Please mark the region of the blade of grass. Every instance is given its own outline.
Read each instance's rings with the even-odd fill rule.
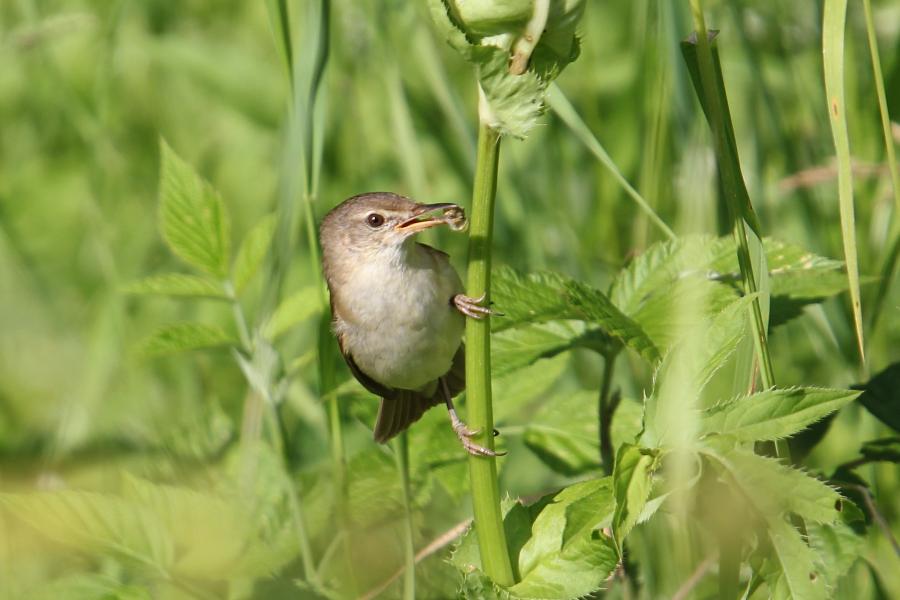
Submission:
[[[560,118],[595,157],[606,167],[628,195],[657,227],[670,239],[675,239],[675,234],[631,184],[625,179],[611,158],[563,93],[554,83],[549,87],[546,99],[548,105]]]
[[[890,174],[894,201],[894,213],[891,226],[887,252],[882,269],[878,288],[869,313],[869,330],[874,332],[886,297],[892,283],[898,257],[900,253],[900,169],[898,169],[886,97],[885,88],[878,47],[871,4],[871,0],[863,0],[866,27],[878,103],[885,146],[887,168]]]
[[[410,488],[410,477],[408,431],[404,431],[393,443],[393,449],[401,484],[405,517],[404,522],[404,535],[403,544],[404,548],[403,595],[403,600],[415,600],[415,565],[416,559],[415,555],[414,536],[412,517],[412,504]]]
[[[838,162],[838,188],[843,245],[851,298],[851,302],[858,349],[861,365],[865,370],[864,336],[861,307],[854,206],[852,169],[844,92],[844,43],[847,0],[825,0],[824,8],[822,38],[825,85],[829,118]]]

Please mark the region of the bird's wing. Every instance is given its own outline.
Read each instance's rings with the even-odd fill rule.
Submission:
[[[383,395],[374,431],[375,442],[384,443],[407,428],[421,417],[427,409],[444,402],[443,392],[439,382],[435,381],[431,393],[406,390],[393,390],[393,395],[389,397]],[[465,357],[464,346],[460,345],[459,349],[455,355],[450,369],[444,378],[452,398],[465,389]]]
[[[445,259],[449,259],[449,254],[446,253],[440,250],[426,244],[419,242],[416,243],[428,252],[436,256],[441,257]]]

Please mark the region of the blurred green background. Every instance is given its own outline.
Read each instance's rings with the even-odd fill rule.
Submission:
[[[227,352],[196,353],[148,360],[134,350],[141,340],[163,323],[190,319],[231,327],[228,305],[128,296],[121,287],[151,273],[185,270],[163,245],[156,223],[160,136],[220,191],[231,213],[235,241],[272,209],[285,171],[284,145],[289,92],[264,2],[9,0],[0,4],[0,490],[119,489],[123,471],[143,479],[203,485],[238,437],[247,385]],[[426,7],[414,1],[336,0],[332,3],[330,56],[319,101],[325,106],[324,150],[316,217],[356,192],[391,190],[423,201],[468,203],[474,163],[476,94],[469,67],[433,33]],[[719,46],[745,178],[765,233],[824,255],[842,259],[834,153],[822,80],[820,2],[710,1],[706,7],[709,27],[720,29]],[[687,2],[589,2],[582,25],[582,55],[557,81],[624,174],[676,232],[723,233],[710,138],[681,59],[677,43],[691,31]],[[495,262],[527,270],[552,268],[604,288],[619,267],[661,237],[616,182],[557,118],[548,113],[526,141],[504,141],[497,205]],[[847,38],[847,100],[855,183],[860,272],[877,277],[888,254],[893,205],[861,9],[851,2]],[[771,336],[778,383],[844,387],[868,378],[858,361],[847,295],[815,306]],[[116,559],[59,549],[0,516],[0,590],[0,597],[19,598],[61,577],[87,572],[141,586]],[[308,497],[329,460],[326,413],[315,394],[315,366],[303,362],[286,400],[295,470],[290,475]],[[861,441],[885,433],[884,426],[855,406],[843,411],[809,461],[810,468],[853,460]],[[528,454],[513,429],[529,415],[509,415],[511,458],[501,486],[513,496],[538,494],[563,480]],[[900,3],[874,2],[890,112],[900,116]],[[867,328],[868,374],[900,359],[900,293],[893,283],[876,326]],[[352,457],[369,451],[373,398],[352,397],[345,423],[351,479],[372,466]],[[464,495],[433,491],[419,526],[424,541],[466,517]],[[900,476],[890,464],[865,468],[896,534],[900,534]],[[578,353],[560,364],[566,389],[598,389],[600,358]],[[278,346],[285,360],[308,356],[317,331],[311,320],[288,334]],[[285,292],[313,285],[302,226]],[[621,360],[615,382],[629,398],[640,398],[649,373]],[[900,595],[900,583],[885,540],[872,533],[871,555],[885,561],[885,586]],[[442,231],[430,239],[463,266],[465,237]],[[289,575],[228,588],[274,598],[276,585],[291,586]],[[397,567],[388,551],[361,579],[374,585]],[[161,597],[204,597],[196,588],[153,584]],[[863,287],[863,316],[868,320],[877,282]],[[244,304],[252,316],[262,290],[254,289]],[[435,559],[434,581],[450,576]]]

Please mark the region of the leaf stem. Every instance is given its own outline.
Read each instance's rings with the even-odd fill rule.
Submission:
[[[500,134],[482,120],[479,127],[469,241],[467,293],[477,298],[484,293],[489,300],[493,216],[499,154]],[[499,585],[510,586],[515,582],[509,557],[502,519],[495,457],[469,456],[469,464],[475,524],[483,568],[486,574]],[[471,428],[481,431],[479,443],[489,448],[493,448],[493,425],[491,392],[490,341],[490,317],[481,320],[466,319],[466,372],[468,423]]]
[[[617,354],[604,354],[604,368],[600,394],[598,402],[599,434],[599,446],[601,463],[605,473],[610,476],[613,470],[614,458],[611,435],[611,424],[613,416],[620,400],[619,396],[615,395],[611,398],[612,381],[615,361]]]

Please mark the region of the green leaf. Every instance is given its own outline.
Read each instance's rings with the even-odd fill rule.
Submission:
[[[838,168],[838,192],[844,253],[851,299],[852,312],[861,364],[865,364],[864,339],[862,320],[853,191],[853,179],[844,90],[844,43],[847,0],[825,0],[823,13],[822,42],[827,108],[836,152]]]
[[[824,578],[817,570],[817,556],[804,541],[797,530],[782,519],[771,521],[767,534],[771,553],[761,572],[769,588],[769,597],[775,599],[817,600],[827,598]]]
[[[230,225],[227,211],[218,193],[185,162],[162,139],[161,144],[160,212],[162,234],[173,253],[190,265],[222,279],[227,276],[230,250]]]
[[[833,524],[810,524],[808,528],[808,542],[810,547],[818,556],[822,566],[820,570],[825,579],[826,586],[832,590],[836,588],[841,577],[845,575],[859,558],[865,541],[865,537],[857,534],[845,522],[839,521]]]
[[[833,489],[824,483],[796,469],[785,466],[775,459],[757,455],[748,450],[736,449],[721,455],[707,448],[702,452],[723,468],[762,515],[769,519],[777,519],[780,514],[795,513],[807,521],[818,523],[831,523],[838,519],[841,496]]]
[[[659,451],[624,443],[617,452],[612,476],[615,501],[615,510],[612,521],[613,534],[621,556],[624,539],[638,521],[646,504],[652,488],[652,475],[658,467],[660,458]]]
[[[501,267],[493,270],[492,275],[491,300],[504,317],[492,319],[492,330],[500,331],[527,323],[536,323],[571,318],[571,310],[565,299],[563,291],[566,283],[566,278],[556,273],[542,272],[522,274],[509,267]]]
[[[895,362],[884,369],[863,386],[863,392],[859,397],[859,402],[872,414],[895,431],[900,432],[900,396],[897,392],[900,387],[900,362]]]
[[[533,364],[514,373],[510,373],[502,377],[495,377],[492,382],[493,412],[495,423],[527,422],[531,423],[534,419],[532,415],[535,403],[552,395],[556,389],[553,385],[568,367],[570,360],[568,355],[558,355],[551,358],[538,360]],[[546,407],[547,402],[540,403]]]
[[[611,539],[596,529],[608,524],[613,510],[612,486],[609,477],[575,484],[562,490],[544,505],[531,526],[532,535],[522,547],[518,561],[520,581],[507,590],[516,598],[565,599],[579,598],[598,589],[617,565],[618,556]]]
[[[170,273],[151,276],[128,285],[124,289],[125,293],[135,294],[176,296],[209,298],[226,300],[227,296],[220,284],[203,277],[176,273]]]
[[[257,271],[270,248],[276,224],[275,215],[267,215],[250,230],[239,247],[232,271],[232,277],[235,288],[238,293],[243,290],[246,285]]]
[[[503,376],[533,363],[540,358],[551,357],[576,347],[586,347],[601,351],[614,347],[618,344],[601,331],[596,329],[589,329],[585,323],[578,321],[559,321],[542,324],[537,324],[506,330],[493,335],[491,352],[493,376]]]
[[[141,353],[150,356],[165,355],[190,350],[228,346],[239,346],[238,342],[223,330],[217,327],[196,323],[178,323],[162,327],[141,344]]]
[[[764,441],[780,439],[792,435],[844,406],[855,399],[860,393],[848,390],[816,388],[791,388],[787,389],[773,389],[738,398],[705,410],[700,417],[701,433],[733,436],[737,441]]]
[[[598,439],[597,404],[597,391],[580,390],[572,393],[556,394],[547,401],[541,409],[530,418],[523,438],[526,446],[554,471],[571,476],[586,473],[597,469],[600,461]]]
[[[317,286],[313,285],[305,288],[293,294],[282,301],[263,328],[264,336],[271,340],[278,338],[289,330],[317,314],[320,308],[320,300]]]
[[[879,461],[900,463],[900,437],[890,437],[865,442],[860,451],[864,458],[870,461]]]
[[[635,322],[620,311],[609,299],[605,294],[576,281],[571,281],[566,284],[567,300],[585,320],[600,326],[607,333],[613,337],[617,338],[636,351],[646,360],[652,364],[661,360],[660,352],[638,323]]]

